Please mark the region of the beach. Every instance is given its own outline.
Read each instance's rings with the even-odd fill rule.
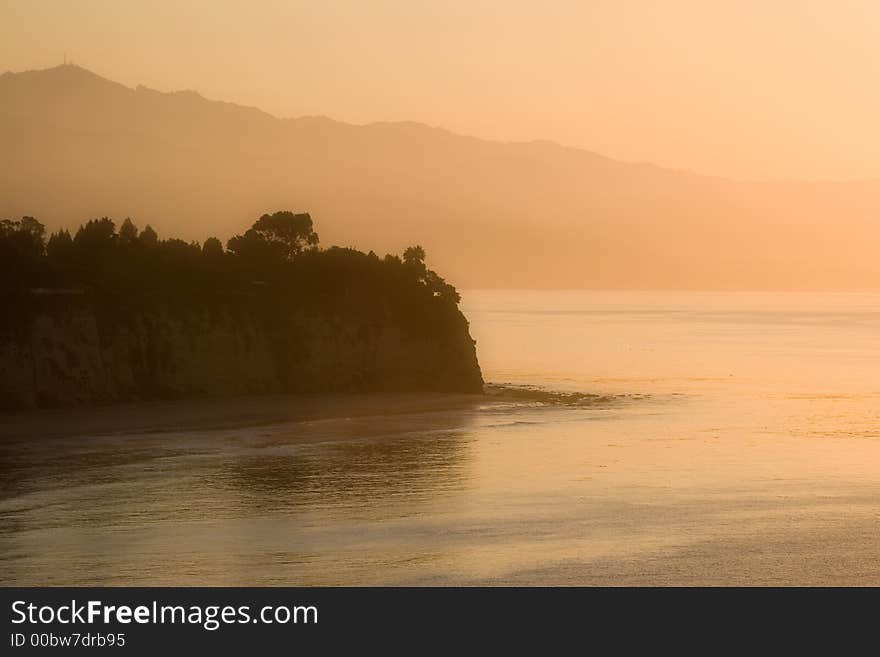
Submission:
[[[103,435],[164,432],[176,430],[203,430],[244,427],[333,418],[404,414],[419,411],[439,411],[471,406],[481,401],[482,395],[443,393],[399,393],[278,394],[198,398],[167,401],[145,401],[97,406],[87,406],[8,413],[0,416],[0,440],[10,441]]]

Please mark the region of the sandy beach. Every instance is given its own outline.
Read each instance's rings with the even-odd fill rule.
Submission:
[[[285,394],[220,397],[166,401],[136,402],[103,406],[67,408],[2,414],[0,418],[0,440],[46,439],[90,435],[122,434],[243,427],[334,418],[364,417],[450,410],[473,406],[485,400],[481,395],[438,393],[340,393],[336,394]]]

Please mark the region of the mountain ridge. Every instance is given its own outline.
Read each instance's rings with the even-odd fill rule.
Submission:
[[[0,76],[0,136],[9,147],[0,155],[0,216],[35,215],[51,228],[75,225],[93,216],[133,217],[137,222],[199,240],[214,234],[224,239],[240,230],[249,217],[280,208],[311,211],[325,241],[384,253],[422,242],[438,265],[460,287],[566,287],[710,289],[880,289],[880,271],[869,245],[876,242],[880,200],[879,181],[742,181],[609,158],[598,153],[545,140],[511,142],[488,140],[410,121],[352,124],[321,116],[280,118],[254,107],[207,99],[196,91],[168,92],[124,86],[80,67],[69,65]]]
[[[487,138],[454,131],[444,127],[411,120],[381,120],[364,123],[357,123],[345,121],[321,114],[286,116],[277,115],[255,106],[232,101],[207,97],[196,89],[185,89],[164,91],[141,84],[131,87],[105,77],[91,70],[76,64],[60,64],[53,67],[20,71],[6,71],[0,75],[0,84],[3,78],[35,77],[56,72],[66,74],[72,71],[84,78],[93,80],[112,88],[121,89],[129,92],[149,94],[175,98],[191,98],[211,105],[252,112],[273,120],[284,122],[307,122],[324,123],[353,128],[393,128],[412,129],[490,144],[503,145],[545,147],[602,159],[607,162],[621,165],[661,171],[668,174],[683,175],[742,184],[825,184],[829,185],[871,183],[880,182],[880,176],[874,177],[806,179],[794,177],[774,178],[743,178],[712,174],[686,168],[678,168],[647,160],[623,160],[602,154],[591,149],[562,143],[551,139],[539,138],[527,140],[508,140]]]
[[[674,169],[657,163],[645,161],[631,162],[610,157],[589,149],[565,144],[549,139],[515,140],[490,139],[474,135],[459,133],[443,127],[410,120],[383,120],[364,123],[349,122],[322,115],[279,116],[258,107],[231,101],[206,97],[199,90],[189,89],[163,91],[141,84],[131,87],[114,81],[84,67],[74,64],[61,64],[54,67],[17,72],[5,71],[0,78],[45,77],[68,75],[75,81],[79,79],[105,85],[109,89],[123,90],[129,92],[157,95],[174,98],[190,98],[211,105],[257,113],[269,119],[285,122],[305,122],[328,123],[338,126],[357,128],[373,128],[379,130],[386,128],[421,131],[453,138],[500,145],[531,146],[569,151],[622,165],[642,167],[707,178],[732,179],[684,169]]]

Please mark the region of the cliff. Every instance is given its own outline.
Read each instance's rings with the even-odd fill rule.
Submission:
[[[289,391],[304,392],[343,391],[410,391],[481,392],[482,380],[474,346],[465,319],[455,307],[447,310],[448,321],[427,331],[406,324],[385,307],[368,314],[308,307],[282,309],[252,300],[181,305],[157,303],[150,306],[128,309],[110,308],[86,297],[51,296],[33,300],[15,323],[0,330],[0,406],[6,409],[36,408],[105,403],[131,400]]]
[[[226,250],[218,239],[210,236],[202,245],[173,238],[161,240],[149,225],[140,232],[129,218],[119,227],[108,217],[88,221],[72,235],[62,230],[46,238],[44,225],[32,217],[0,221],[0,333],[0,406],[12,409],[102,403],[129,400],[268,392],[388,391],[481,392],[482,380],[467,322],[458,307],[460,298],[455,288],[427,266],[422,246],[407,247],[402,256],[367,254],[348,248],[321,249],[310,214],[281,211],[262,215],[245,233],[229,239]]]

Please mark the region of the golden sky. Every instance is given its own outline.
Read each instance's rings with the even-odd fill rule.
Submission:
[[[208,97],[258,106],[280,116],[319,114],[354,123],[412,119],[467,134],[507,140],[550,139],[622,159],[741,178],[794,178],[837,179],[880,177],[880,2],[869,0],[721,0],[488,2],[481,0],[266,1],[62,0],[0,0],[0,69],[17,71],[57,65],[66,53],[83,67],[128,85],[142,84],[162,90],[196,89]]]

